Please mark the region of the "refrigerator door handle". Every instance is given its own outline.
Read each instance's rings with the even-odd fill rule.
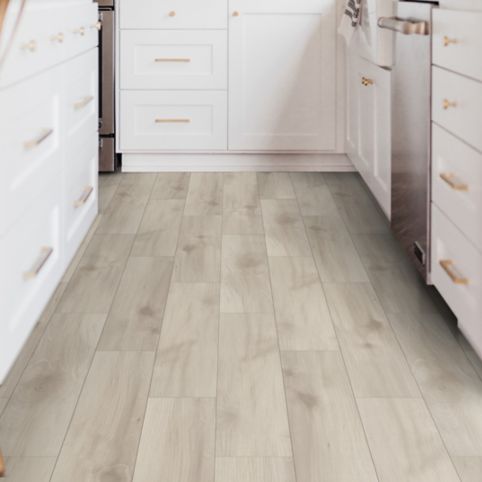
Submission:
[[[421,35],[426,36],[430,34],[430,26],[429,22],[421,20],[411,19],[413,18],[405,19],[394,17],[380,17],[377,23],[380,28],[389,30],[407,35]]]

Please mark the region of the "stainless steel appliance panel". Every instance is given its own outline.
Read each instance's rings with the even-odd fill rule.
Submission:
[[[102,25],[100,33],[100,44],[101,48],[100,55],[101,62],[100,75],[100,106],[99,110],[100,120],[100,135],[109,135],[114,134],[115,130],[115,35],[115,12],[112,10],[105,11],[100,11],[100,18]]]
[[[433,5],[428,3],[398,2],[397,18],[379,21],[380,26],[394,31],[395,39],[395,58],[392,79],[392,216],[391,221],[392,229],[424,279],[428,281],[430,254],[430,177],[431,137],[430,133],[431,111],[430,93],[431,89],[431,14]]]

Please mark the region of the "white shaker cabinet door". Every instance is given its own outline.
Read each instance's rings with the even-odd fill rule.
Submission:
[[[231,0],[229,14],[229,148],[233,150],[250,151],[287,151],[331,150],[335,148],[335,49],[335,2],[327,0]]]

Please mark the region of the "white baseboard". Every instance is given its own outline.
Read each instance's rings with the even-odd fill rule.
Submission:
[[[308,171],[333,172],[354,171],[355,169],[348,157],[344,154],[241,154],[237,153],[207,154],[174,154],[122,154],[122,172],[168,172],[185,171],[189,172],[238,171]]]

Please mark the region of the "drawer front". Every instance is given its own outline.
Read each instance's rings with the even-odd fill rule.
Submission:
[[[466,75],[482,81],[482,63],[481,58],[482,32],[482,12],[455,11],[440,9],[434,9],[433,14],[433,63],[440,66]]]
[[[30,209],[25,214],[0,241],[0,292],[4,295],[0,296],[0,318],[2,322],[2,335],[0,339],[0,381],[2,380],[39,317],[62,275],[63,263],[63,254],[61,250],[61,223],[60,190],[59,186],[51,186],[35,199]]]
[[[70,61],[63,66],[64,78],[64,99],[67,143],[83,129],[90,133],[98,131],[98,53],[97,49],[91,49],[90,51],[77,58]]]
[[[433,125],[432,181],[432,190],[433,200],[437,205],[462,232],[482,251],[482,186],[482,154],[473,149],[438,126]]]
[[[97,14],[96,4],[70,3],[64,6],[54,5],[42,2],[27,2],[19,26],[5,60],[0,78],[0,88],[7,86],[33,75],[95,46],[98,42],[98,32],[96,28]],[[15,24],[19,2],[15,2],[8,14],[1,44],[9,43]]]
[[[61,71],[57,68],[19,85],[0,92],[0,132],[0,169],[2,173],[0,177],[0,236],[6,232],[12,224],[31,203],[32,199],[40,193],[48,183],[53,183],[61,170],[60,125],[60,110],[61,96],[58,78]]]
[[[122,0],[120,23],[122,29],[223,29],[227,28],[227,0],[205,0],[201,2],[198,0],[167,0],[160,2],[157,0]]]
[[[459,75],[434,67],[433,70],[433,93],[432,116],[434,121],[478,149],[482,151],[482,83],[468,79]]]
[[[482,256],[467,239],[436,206],[432,204],[432,281],[460,321],[466,320],[468,321],[476,317],[482,322],[480,315],[482,307]]]
[[[66,263],[69,263],[80,245],[97,213],[98,209],[98,147],[95,135],[88,138],[78,138],[74,144],[70,146],[67,152],[68,165],[65,170],[65,182],[63,207],[64,211]]]
[[[225,92],[193,91],[174,92],[136,91],[122,91],[121,96],[121,145],[123,150],[145,151],[166,150],[225,150],[227,146],[227,96]]]
[[[227,88],[227,36],[225,31],[190,31],[186,32],[168,31],[144,31],[126,30],[121,32],[121,50],[122,54],[121,69],[121,88],[128,89],[208,89],[221,90]]]

